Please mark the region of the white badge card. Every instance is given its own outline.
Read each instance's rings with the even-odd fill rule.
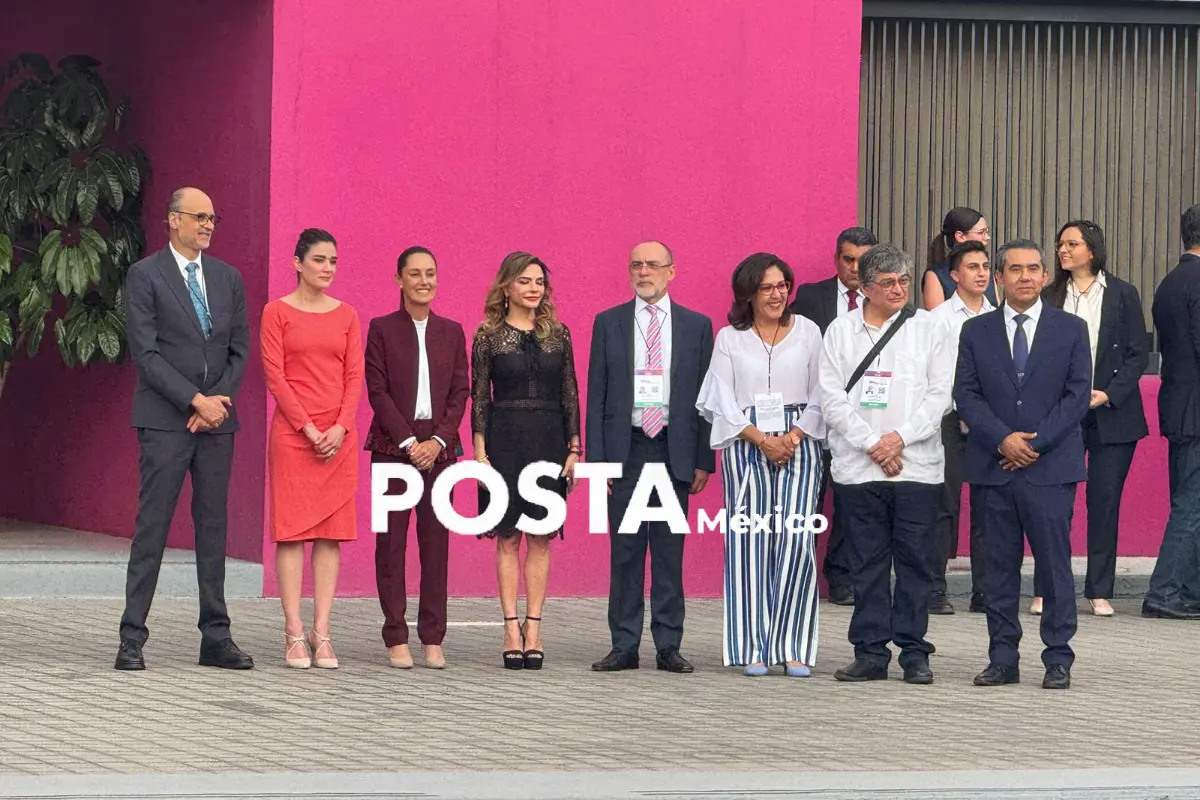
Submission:
[[[783,397],[782,393],[759,393],[754,396],[756,427],[764,433],[776,433],[785,431],[785,419]]]
[[[887,407],[890,393],[891,372],[867,371],[863,373],[862,384],[862,391],[860,401],[861,407],[882,409]]]
[[[634,402],[635,408],[643,408],[662,407],[665,403],[664,378],[663,369],[639,369],[635,371],[634,389],[635,395]]]

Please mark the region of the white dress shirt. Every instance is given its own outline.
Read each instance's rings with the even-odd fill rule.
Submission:
[[[783,394],[783,405],[806,405],[795,424],[812,439],[824,439],[826,430],[820,406],[820,362],[822,347],[820,330],[812,320],[793,314],[794,326],[771,348],[751,329],[740,331],[730,326],[721,329],[716,338],[709,368],[699,392],[696,406],[703,418],[711,424],[710,446],[717,451],[731,446],[751,423],[749,411],[755,406],[755,394],[770,392]]]
[[[187,268],[188,263],[194,263],[197,265],[196,278],[199,285],[201,297],[207,309],[208,305],[201,253],[198,253],[195,259],[191,262],[176,250],[171,243],[168,243],[169,248],[172,255],[176,261],[186,286],[188,285],[189,278]]]
[[[672,342],[671,305],[669,295],[664,295],[655,305],[659,313],[661,329],[660,333],[663,375],[663,395],[665,402],[663,409],[663,426],[669,423],[671,346]],[[635,370],[647,368],[649,329],[652,313],[648,310],[649,304],[638,296],[635,301],[634,328],[630,333],[634,338],[634,346]],[[632,414],[632,425],[638,428],[642,427],[644,409],[635,407]]]
[[[849,311],[849,297],[850,289],[839,279],[837,280],[838,294],[837,317],[845,316]],[[857,296],[857,304],[860,309],[865,299],[860,290],[854,290]]]
[[[419,358],[418,377],[418,388],[413,420],[428,420],[432,418],[432,409],[429,364],[425,337],[428,324],[428,318],[421,320],[413,320],[417,334]],[[400,449],[406,449],[417,442],[416,436],[411,436],[399,445]],[[445,449],[446,443],[440,438],[435,436],[431,437]]]
[[[1034,305],[1024,312],[1018,312],[1006,303],[1003,305],[1007,336],[1010,348],[1010,357],[1012,354],[1017,326],[1015,319],[1018,313],[1025,313],[1029,318],[1023,323],[1022,328],[1025,333],[1029,351],[1031,354],[1037,326],[1043,306],[1042,301],[1039,296]]]
[[[944,482],[944,454],[940,433],[941,418],[950,406],[954,367],[944,326],[920,308],[887,344],[867,370],[892,373],[887,408],[868,408],[860,405],[865,376],[847,393],[844,388],[855,368],[900,315],[898,311],[878,328],[865,324],[861,308],[833,321],[826,331],[820,369],[821,402],[832,459],[831,470],[833,481],[844,484],[890,481],[908,481],[931,484]],[[870,457],[869,451],[886,434],[896,432],[905,443],[900,455],[903,471],[890,479]]]
[[[995,307],[985,295],[981,296],[982,304],[978,312],[972,311],[963,300],[957,290],[948,300],[940,304],[930,311],[930,315],[945,327],[946,334],[950,341],[950,361],[953,366],[952,376],[956,373],[961,330],[966,321],[983,313],[994,311]],[[952,404],[952,408],[957,407]]]
[[[1068,281],[1068,290],[1063,309],[1069,313],[1085,320],[1088,330],[1092,362],[1094,366],[1096,360],[1104,294],[1107,289],[1105,271],[1100,271],[1096,276],[1094,282],[1085,293],[1080,293],[1076,288],[1073,281]]]

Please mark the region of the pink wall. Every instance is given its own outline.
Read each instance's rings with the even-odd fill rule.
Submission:
[[[106,3],[73,0],[23,5],[19,13],[5,15],[5,61],[16,50],[41,52],[53,59],[80,51],[100,59],[114,97],[129,93],[134,103],[129,134],[143,145],[154,167],[154,181],[147,189],[145,223],[150,251],[166,245],[162,213],[171,191],[181,184],[197,184],[211,195],[223,219],[211,252],[243,270],[250,309],[260,308],[267,295],[266,277],[271,36],[270,1],[218,0],[198,15],[194,8],[141,0]],[[128,536],[132,535],[137,503],[137,445],[128,421],[135,376],[131,365],[69,370],[63,366],[49,330],[39,357],[15,366],[0,403],[0,516]],[[237,448],[230,499],[230,555],[257,560],[261,555],[265,388],[257,362],[257,343],[239,402],[244,426]],[[169,542],[173,546],[191,546],[190,488],[185,487]],[[179,48],[180,35],[198,46]]]
[[[596,312],[630,298],[625,263],[633,243],[659,237],[672,246],[680,269],[671,296],[724,324],[730,275],[738,260],[757,249],[772,249],[815,278],[830,266],[829,246],[840,229],[855,223],[860,3],[855,0],[779,2],[652,0],[640,3],[565,4],[556,0],[473,0],[450,4],[368,3],[349,14],[334,0],[276,3],[270,242],[272,298],[295,287],[289,263],[296,236],[306,225],[328,228],[339,240],[341,271],[333,292],[357,308],[364,320],[396,309],[395,258],[406,245],[422,242],[436,252],[442,271],[437,308],[472,331],[480,318],[484,291],[506,253],[521,248],[544,257],[553,273],[561,316],[573,332],[581,383],[585,381],[591,322]],[[570,504],[566,540],[556,544],[550,591],[557,594],[607,594],[607,538],[585,533],[581,492]],[[451,592],[457,595],[494,595],[493,545],[457,536],[451,547]],[[364,455],[359,507],[360,541],[345,548],[342,593],[373,595],[373,536],[369,531],[368,462]],[[720,538],[707,534],[688,543],[686,588],[694,595],[718,593],[722,554]],[[359,414],[360,442],[371,415],[365,399]],[[699,498],[706,508],[720,506],[716,487]],[[265,591],[275,593],[274,577],[268,569]]]

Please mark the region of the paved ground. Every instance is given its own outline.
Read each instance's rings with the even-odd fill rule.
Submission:
[[[711,601],[690,601],[685,651],[699,670],[688,677],[656,672],[648,644],[639,672],[593,675],[586,667],[608,649],[602,601],[552,599],[544,612],[547,665],[541,673],[504,671],[495,601],[452,601],[447,671],[389,669],[378,636],[380,617],[375,601],[339,601],[335,611],[334,639],[344,666],[338,671],[294,671],[283,668],[279,608],[274,600],[232,601],[235,637],[259,662],[254,672],[225,672],[196,666],[195,601],[161,600],[154,605],[145,673],[121,673],[112,669],[120,604],[112,601],[7,600],[0,607],[0,779],[55,774],[460,771],[639,771],[748,773],[1197,767],[1200,757],[1200,701],[1194,665],[1200,660],[1200,623],[1142,620],[1133,601],[1117,601],[1118,617],[1101,620],[1081,613],[1074,686],[1068,693],[1041,690],[1036,634],[1027,638],[1025,684],[997,689],[976,689],[970,679],[985,664],[986,636],[982,615],[933,618],[935,685],[912,687],[897,680],[861,686],[836,683],[831,673],[850,658],[847,609],[822,605],[820,661],[812,679],[748,678],[719,664],[720,605]]]

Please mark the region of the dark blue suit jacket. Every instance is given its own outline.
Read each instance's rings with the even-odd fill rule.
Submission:
[[[629,456],[633,425],[635,343],[634,300],[600,313],[594,321],[588,371],[586,422],[586,459],[592,462],[626,463]],[[696,469],[711,473],[715,471],[715,455],[710,446],[710,425],[702,419],[696,407],[698,393],[711,361],[714,339],[712,322],[708,317],[683,307],[672,298],[670,385],[667,432],[669,471],[675,480],[691,483]]]
[[[1089,407],[1092,369],[1086,321],[1043,303],[1027,363],[1024,382],[1019,384],[1007,336],[1003,306],[965,322],[961,334],[954,393],[957,410],[969,428],[965,475],[968,483],[978,485],[1004,485],[1017,473],[1002,470],[998,448],[1006,437],[1016,431],[1037,433],[1029,443],[1040,455],[1033,464],[1018,471],[1033,485],[1073,484],[1087,479],[1081,425]]]

